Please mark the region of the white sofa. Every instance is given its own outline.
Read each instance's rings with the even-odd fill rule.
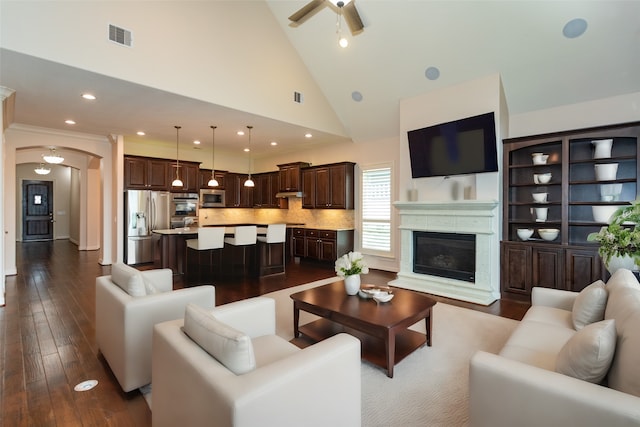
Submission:
[[[95,314],[96,342],[100,350],[125,393],[151,383],[151,352],[153,325],[159,322],[181,318],[188,303],[194,303],[210,309],[215,306],[215,288],[211,286],[201,286],[173,291],[172,271],[168,269],[141,271],[121,263],[112,264],[112,275],[96,277],[96,309]]]
[[[188,307],[185,319],[157,324],[154,328],[153,346],[152,423],[154,427],[198,426],[280,426],[357,427],[361,422],[361,379],[360,342],[348,334],[339,334],[301,350],[275,334],[275,301],[264,297],[256,297],[219,306],[205,314],[200,313],[200,318],[214,318],[214,326],[210,326],[211,319],[203,320],[202,334],[193,332],[191,313],[194,307]],[[214,343],[222,336],[210,337],[221,324],[233,330],[235,339]],[[243,341],[253,353],[231,349]],[[255,359],[253,364],[246,365],[246,359]]]
[[[590,285],[590,291],[599,286],[605,296],[600,319],[591,319],[591,323],[576,326],[576,317],[579,319],[588,297],[587,288],[580,293],[542,288],[533,288],[531,307],[498,355],[480,351],[473,356],[470,363],[470,420],[472,427],[531,426],[585,427],[640,426],[640,285],[629,270],[618,270],[604,286],[596,284]],[[589,334],[594,339],[584,340]],[[588,315],[595,315],[596,309]]]

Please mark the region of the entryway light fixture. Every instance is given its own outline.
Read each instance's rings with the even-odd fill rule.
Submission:
[[[56,153],[56,152],[55,148],[51,148],[50,151],[49,155],[44,155],[42,156],[44,160],[48,163],[53,164],[59,164],[63,162],[64,158]]]
[[[44,163],[40,163],[40,165],[34,169],[35,172],[40,175],[46,175],[50,173],[51,171],[52,170],[48,167],[46,167]]]
[[[214,164],[215,156],[215,130],[217,127],[213,125],[211,125],[212,133],[212,165],[211,178],[208,182],[208,186],[211,187],[217,187],[219,184],[217,180],[215,178],[215,162]]]
[[[251,131],[253,127],[253,126],[248,125],[247,127],[249,134],[249,160],[248,175],[248,179],[244,182],[244,186],[247,187],[254,187],[255,185],[254,181],[251,178],[251,154],[250,150],[251,146]]]
[[[176,135],[177,133],[176,142],[176,177],[174,181],[173,179],[172,186],[173,187],[183,187],[183,182],[180,180],[179,175],[179,167],[180,169],[179,162],[179,130],[182,126],[174,126],[176,129]]]

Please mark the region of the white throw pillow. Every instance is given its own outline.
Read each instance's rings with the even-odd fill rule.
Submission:
[[[589,324],[603,320],[607,303],[608,293],[602,280],[598,280],[583,289],[576,298],[572,310],[572,318],[574,329],[579,330]]]
[[[565,344],[558,354],[556,362],[556,372],[586,381],[598,384],[604,379],[610,367],[616,348],[616,336],[615,320],[611,319],[593,323],[576,332],[572,338]]]
[[[112,265],[111,272],[111,281],[120,287],[131,296],[136,297],[144,296],[147,295],[143,278],[139,270],[122,263],[116,263]]]
[[[256,363],[251,339],[245,334],[216,319],[211,312],[190,302],[185,308],[184,332],[195,342],[228,369],[237,375],[249,372],[255,369]]]

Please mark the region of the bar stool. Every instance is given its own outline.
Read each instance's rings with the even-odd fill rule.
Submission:
[[[187,284],[191,284],[210,283],[213,278],[219,274],[222,263],[220,251],[224,246],[225,227],[200,227],[198,230],[198,238],[186,240],[186,280]]]
[[[224,243],[229,246],[228,251],[225,247],[225,266],[231,266],[231,275],[235,275],[240,272],[244,276],[254,263],[254,255],[257,236],[257,226],[253,225],[249,226],[235,226],[234,236],[224,237]]]
[[[260,227],[258,230],[258,271],[260,276],[285,273],[285,253],[286,231],[286,224],[271,224],[266,227]]]

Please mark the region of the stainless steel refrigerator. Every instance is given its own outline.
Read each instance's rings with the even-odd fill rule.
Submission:
[[[125,260],[126,264],[140,264],[154,261],[154,242],[152,236],[152,230],[170,228],[170,192],[143,190],[126,190],[125,195],[125,220],[126,226],[125,231],[126,235]]]

